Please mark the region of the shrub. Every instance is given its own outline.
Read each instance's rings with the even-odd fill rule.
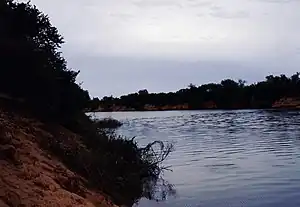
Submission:
[[[161,164],[173,149],[171,144],[166,145],[162,142],[158,141],[149,144],[145,147],[139,147],[135,139],[128,139],[118,135],[112,131],[108,132],[98,127],[87,116],[80,120],[80,125],[77,125],[77,130],[82,138],[73,138],[75,143],[80,140],[81,144],[72,144],[73,148],[65,147],[70,142],[69,138],[62,137],[60,132],[53,129],[46,128],[55,136],[44,141],[44,145],[55,155],[61,159],[66,165],[87,179],[89,184],[94,188],[100,189],[111,197],[116,204],[125,204],[130,206],[134,203],[139,201],[140,198],[145,197],[149,199],[164,200],[168,194],[174,194],[173,186],[163,180],[161,176],[163,171],[168,169]]]
[[[102,129],[116,129],[122,126],[124,124],[119,121],[115,119],[111,118],[105,118],[103,119],[98,119],[94,120],[94,124],[95,124],[97,128]]]

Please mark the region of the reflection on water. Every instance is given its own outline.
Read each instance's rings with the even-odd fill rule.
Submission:
[[[249,110],[250,111],[185,111],[163,112],[136,112],[100,113],[96,116],[111,116],[124,122],[124,126],[120,129],[120,133],[130,137],[136,136],[139,143],[143,145],[155,140],[162,140],[175,143],[175,150],[164,164],[172,166],[173,172],[165,172],[165,178],[175,185],[178,195],[174,198],[169,198],[165,203],[157,203],[142,200],[139,206],[144,207],[154,206],[203,207],[268,207],[279,206],[300,207],[300,112]]]

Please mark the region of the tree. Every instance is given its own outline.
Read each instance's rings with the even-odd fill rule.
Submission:
[[[38,114],[44,114],[53,117],[70,117],[85,108],[90,98],[88,92],[83,90],[80,86],[75,83],[78,72],[68,69],[65,59],[61,56],[60,47],[64,42],[62,37],[54,26],[51,25],[49,18],[29,3],[16,3],[11,0],[3,0],[0,5],[0,61],[2,66],[0,72],[0,92],[15,97],[23,98],[30,105],[31,109],[38,112]]]
[[[138,93],[140,95],[148,95],[149,93],[147,89],[142,89],[144,90],[139,90]]]
[[[270,108],[275,101],[283,97],[296,96],[300,96],[300,79],[299,77],[300,73],[297,73],[289,77],[285,75],[276,76],[270,75],[266,77],[265,81],[262,81],[255,84],[246,85],[246,81],[240,79],[237,82],[233,80],[229,79],[222,80],[221,83],[211,83],[202,85],[198,87],[193,84],[189,84],[187,88],[181,89],[174,93],[147,93],[142,90],[138,93],[121,96],[119,100],[121,104],[131,108],[140,108],[146,104],[150,104],[159,107],[168,105],[169,106],[182,105],[188,103],[190,109],[201,109],[203,105],[208,102],[216,103],[218,107],[223,109],[242,108]],[[113,99],[111,104],[115,103],[119,99]]]
[[[240,87],[244,87],[247,82],[244,80],[240,79],[239,78],[238,83]]]
[[[189,89],[192,90],[197,88],[198,87],[194,84],[190,83],[188,86]]]

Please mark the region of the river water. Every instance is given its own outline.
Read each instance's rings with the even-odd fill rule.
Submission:
[[[284,111],[243,110],[239,111],[179,111],[157,112],[128,112],[98,113],[97,117],[113,117],[125,123],[119,130],[120,134],[130,137],[136,136],[140,145],[144,145],[151,141],[158,140],[174,143],[175,150],[166,161],[164,165],[171,165],[173,172],[166,172],[164,177],[175,186],[177,193],[176,197],[170,197],[167,201],[160,203],[143,200],[139,203],[139,207],[163,206],[194,207],[300,207],[300,112]]]

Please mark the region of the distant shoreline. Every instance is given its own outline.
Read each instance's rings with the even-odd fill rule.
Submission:
[[[200,108],[189,108],[188,104],[183,105],[169,106],[153,107],[155,106],[149,107],[145,107],[142,109],[138,109],[128,108],[120,106],[112,106],[111,108],[107,109],[91,110],[87,110],[87,112],[92,112],[90,113],[97,112],[134,112],[163,111],[189,111],[216,110],[248,110],[255,109],[276,110],[300,110],[300,99],[297,97],[290,97],[288,98],[282,98],[277,101],[273,103],[271,107],[241,107],[223,108],[219,108],[215,105],[212,106],[214,107]]]
[[[246,85],[246,81],[240,80],[236,81],[229,79],[222,80],[220,83],[211,83],[200,85],[191,84],[186,88],[181,89],[175,92],[171,92],[151,93],[146,89],[139,90],[138,92],[120,96],[121,97],[106,96],[101,99],[97,98],[93,98],[87,107],[91,111],[156,111],[179,110],[198,110],[217,109],[221,110],[250,109],[282,108],[291,109],[296,109],[300,108],[300,73],[297,73],[289,77],[288,77],[283,74],[279,76],[268,75],[265,80],[250,85]]]
[[[194,109],[176,110],[172,109],[168,110],[151,110],[153,111],[147,110],[136,110],[112,111],[88,111],[85,113],[97,113],[118,112],[160,112],[177,111],[222,111],[231,111],[248,110],[261,110],[284,111],[300,111],[300,108],[296,108],[298,107],[294,108],[248,108],[230,109],[226,108],[226,109],[219,108],[215,109]]]

